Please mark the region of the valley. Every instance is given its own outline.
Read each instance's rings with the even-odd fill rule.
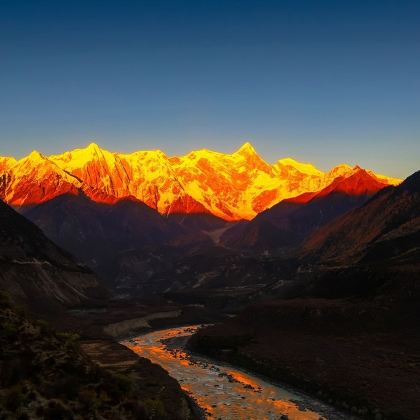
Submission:
[[[197,331],[198,326],[187,326],[160,330],[122,341],[122,344],[141,356],[147,358],[165,368],[181,385],[182,389],[186,390],[203,409],[207,419],[220,418],[231,420],[242,418],[261,419],[276,419],[280,418],[317,420],[321,419],[344,420],[350,417],[317,400],[282,385],[271,383],[266,380],[231,366],[194,354],[189,353],[185,348],[186,340]]]

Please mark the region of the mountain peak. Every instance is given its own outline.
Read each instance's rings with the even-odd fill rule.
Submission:
[[[35,150],[33,150],[27,157],[27,159],[34,161],[44,160],[45,158],[39,151]]]
[[[87,145],[85,149],[88,151],[93,152],[100,152],[101,150],[99,146],[94,142],[92,142],[88,145]]]
[[[237,154],[257,154],[256,150],[250,142],[246,142],[234,153]]]
[[[337,177],[328,187],[321,191],[318,195],[325,195],[333,191],[345,193],[349,195],[372,195],[388,185],[382,182],[381,182],[366,171],[358,166],[354,166],[352,175],[345,177]]]

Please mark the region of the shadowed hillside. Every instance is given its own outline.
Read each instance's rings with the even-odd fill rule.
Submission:
[[[74,419],[95,418],[118,419],[185,419],[194,418],[186,399],[175,380],[169,377],[163,369],[136,355],[119,345],[103,341],[97,343],[96,356],[92,354],[92,344],[84,342],[81,346],[77,333],[56,333],[43,321],[30,320],[11,306],[6,296],[2,293],[0,304],[0,417],[6,419]],[[108,352],[108,365],[101,354]]]
[[[33,310],[52,311],[57,310],[62,306],[70,306],[77,305],[99,298],[103,298],[107,295],[105,291],[98,283],[97,277],[86,267],[77,264],[71,256],[48,239],[39,228],[0,201],[0,285],[3,291],[7,291],[15,301],[30,306]]]

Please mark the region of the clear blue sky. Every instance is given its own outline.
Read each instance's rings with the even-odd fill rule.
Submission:
[[[203,147],[230,152],[249,139],[268,162],[287,156],[314,163],[324,169],[344,161],[398,176],[405,176],[420,168],[420,2],[399,0],[303,1],[226,0],[158,1],[0,0],[0,155],[22,156],[35,148],[47,154],[87,144],[92,140],[111,150],[128,151],[138,149],[159,148],[172,155]]]

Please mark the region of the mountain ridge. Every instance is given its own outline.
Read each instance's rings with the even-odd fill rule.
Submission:
[[[337,166],[326,172],[321,171],[311,164],[299,162],[292,158],[284,158],[271,165],[261,158],[251,143],[247,142],[230,155],[205,149],[192,151],[182,156],[168,156],[160,150],[138,151],[127,153],[110,152],[93,143],[84,148],[75,149],[56,155],[46,156],[36,151],[19,160],[9,157],[0,157],[0,198],[12,206],[24,206],[42,203],[62,194],[83,192],[97,202],[112,203],[119,199],[132,196],[165,215],[176,213],[208,213],[228,221],[251,220],[258,214],[285,199],[298,196],[304,193],[320,191],[340,177],[348,177],[358,168],[343,164]],[[374,173],[368,170],[368,174],[386,186],[399,184],[401,180]]]

